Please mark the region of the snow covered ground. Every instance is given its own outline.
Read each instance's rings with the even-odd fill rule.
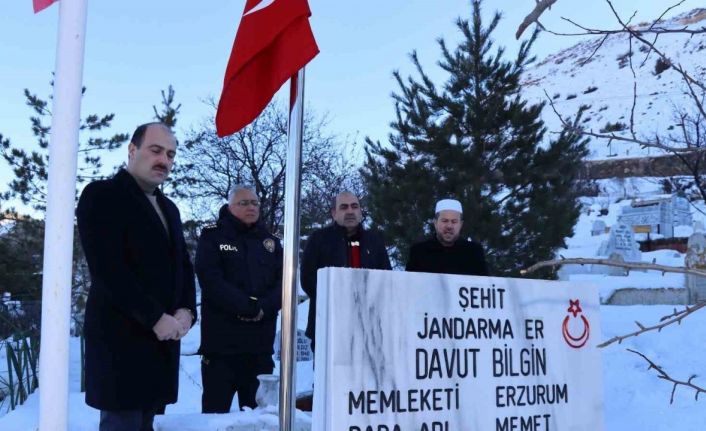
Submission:
[[[583,208],[574,230],[574,235],[566,240],[566,248],[558,250],[557,255],[566,258],[598,258],[597,253],[602,243],[609,239],[609,233],[592,236],[591,229],[594,221],[602,220],[608,228],[616,224],[623,207],[630,206],[634,198],[655,198],[660,192],[656,179],[648,178],[639,179],[603,180],[598,183],[603,191],[599,197],[581,197]],[[674,288],[681,289],[685,288],[686,283],[684,274],[632,271],[626,276],[614,276],[592,273],[590,266],[571,265],[559,271],[560,279],[581,282],[593,282],[599,286],[601,300],[607,300],[617,289],[628,288]],[[683,267],[686,254],[673,250],[659,250],[650,252],[643,252],[641,256],[642,262],[668,266]],[[706,208],[702,201],[692,202],[692,216],[694,221],[706,225]],[[675,226],[675,236],[687,238],[694,232],[693,226]],[[635,234],[636,240],[646,240],[646,234]],[[651,239],[659,239],[662,235],[652,234]],[[601,216],[601,210],[608,210],[607,214]]]
[[[200,329],[197,323],[182,341],[182,351],[179,395],[177,404],[167,406],[166,416],[156,418],[157,431],[177,431],[202,430],[205,423],[209,424],[211,430],[225,430],[227,426],[236,423],[245,427],[240,429],[248,429],[257,430],[264,429],[264,424],[271,424],[276,429],[277,419],[276,412],[271,409],[260,409],[244,412],[235,412],[224,419],[218,415],[201,416],[194,418],[191,414],[201,413],[201,390],[200,357],[196,354],[200,341]],[[84,394],[80,392],[80,347],[78,338],[72,338],[70,349],[70,388],[69,411],[69,431],[93,431],[98,430],[99,412],[84,403]],[[38,425],[39,391],[31,395],[26,403],[12,412],[0,411],[0,431],[35,431]],[[298,363],[297,388],[301,391],[311,390],[313,383],[313,370],[311,362]],[[299,310],[299,322],[305,323],[308,303]],[[301,422],[310,423],[310,415],[300,412]],[[277,361],[274,374],[279,374]],[[237,411],[237,396],[233,403]]]
[[[603,349],[604,399],[605,430],[610,431],[697,431],[706,429],[706,400],[701,397],[697,401],[693,390],[681,387],[675,391],[674,403],[670,405],[671,384],[658,378],[656,374],[641,357],[626,350],[628,348],[640,351],[660,366],[675,379],[686,380],[692,375],[706,376],[706,311],[700,311],[685,319],[680,326],[667,327],[660,333],[647,333]],[[190,416],[200,411],[200,386],[199,357],[191,355],[182,357],[179,403],[167,407],[167,416],[158,418],[156,422],[164,430],[195,430],[207,423],[220,430],[226,418]],[[606,339],[636,330],[635,320],[647,325],[657,322],[659,318],[672,312],[673,306],[602,306],[602,338]],[[79,378],[78,340],[73,339],[71,348],[71,388],[69,421],[71,431],[93,431],[97,429],[99,412],[85,405],[83,395],[79,391]],[[36,431],[38,416],[38,393],[34,393],[25,405],[0,418],[0,431]],[[230,420],[237,419],[242,424],[264,421],[276,423],[274,411],[256,411],[231,414]],[[311,388],[313,377],[311,362],[298,363],[297,385],[300,391]],[[198,330],[190,333],[185,342],[185,354],[198,345]],[[706,388],[706,377],[696,377],[692,383]],[[301,316],[305,310],[300,309]]]

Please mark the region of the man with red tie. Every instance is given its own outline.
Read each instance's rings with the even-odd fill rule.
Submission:
[[[301,286],[310,298],[308,321],[306,334],[311,340],[312,351],[315,346],[315,320],[317,277],[318,269],[328,267],[340,267],[390,270],[391,266],[382,236],[377,232],[365,229],[362,225],[362,211],[358,197],[351,192],[345,191],[340,193],[335,197],[331,213],[334,223],[311,234],[307,242],[304,252],[301,265]]]

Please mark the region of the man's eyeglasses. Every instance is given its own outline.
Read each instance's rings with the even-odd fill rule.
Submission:
[[[259,207],[261,205],[260,204],[259,200],[241,200],[235,203],[239,206],[245,207],[249,205],[251,205],[255,207]]]

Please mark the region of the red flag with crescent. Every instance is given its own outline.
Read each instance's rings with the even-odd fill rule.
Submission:
[[[303,67],[318,54],[319,50],[313,35],[308,19],[311,14],[307,0],[247,0],[226,70],[223,89],[216,114],[216,128],[219,136],[226,136],[237,132],[254,120],[263,110],[283,83]]]

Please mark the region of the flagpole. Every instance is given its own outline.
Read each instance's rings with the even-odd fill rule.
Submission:
[[[87,0],[63,0],[59,2],[59,19],[53,94],[53,105],[49,155],[48,180],[43,263],[40,363],[39,431],[67,431],[68,425],[69,339],[70,333],[72,260],[73,254],[74,209],[82,84],[86,23]]]
[[[285,194],[284,235],[283,241],[284,250],[281,327],[280,392],[279,415],[280,431],[292,431],[294,427],[296,392],[295,393],[296,380],[297,308],[297,276],[299,249],[300,227],[299,205],[300,201],[300,179],[303,124],[303,107],[305,70],[303,67],[290,81],[290,108],[289,115]]]

